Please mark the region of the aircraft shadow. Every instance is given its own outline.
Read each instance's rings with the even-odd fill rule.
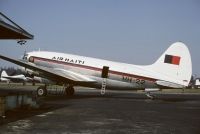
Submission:
[[[45,97],[44,101],[45,100],[64,100],[81,99],[93,99],[97,98],[97,99],[101,98],[105,98],[123,99],[142,100],[155,100],[153,101],[159,100],[172,102],[187,101],[194,101],[192,100],[200,101],[200,94],[195,95],[187,94],[161,94],[153,94],[153,99],[148,98],[145,94],[123,94],[125,93],[119,94],[109,94],[109,93],[104,95],[98,94],[90,94],[89,91],[87,95],[87,93],[81,94],[82,93],[74,94],[76,95],[70,97],[63,95],[62,96],[56,95],[52,95]]]

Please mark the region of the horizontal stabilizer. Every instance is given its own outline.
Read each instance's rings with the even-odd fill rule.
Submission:
[[[159,80],[155,82],[157,83],[156,84],[160,86],[168,87],[173,88],[184,88],[184,86],[182,85],[170,82]]]

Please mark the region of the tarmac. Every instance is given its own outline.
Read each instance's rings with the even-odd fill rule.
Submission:
[[[153,100],[147,98],[144,93],[128,91],[109,91],[107,90],[105,95],[101,95],[99,90],[78,88],[76,91],[75,96],[69,98],[63,95],[53,95],[38,99],[42,104],[39,109],[19,109],[7,112],[7,117],[2,122],[0,126],[0,133],[13,134],[55,134],[66,134],[70,133],[77,134],[98,134],[107,133],[115,134],[119,133],[130,134],[200,134],[200,93],[161,93],[163,92],[154,93],[155,99]]]

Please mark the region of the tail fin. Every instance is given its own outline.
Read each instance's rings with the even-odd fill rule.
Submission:
[[[179,84],[186,86],[188,86],[189,83],[191,78],[192,72],[192,65],[190,53],[187,47],[184,43],[180,42],[175,42],[177,43],[173,43],[161,56],[152,66],[151,64],[152,69],[160,74],[162,74],[167,78],[166,82],[167,81]]]
[[[3,70],[1,74],[1,78],[6,77],[8,76],[6,72],[6,71]]]

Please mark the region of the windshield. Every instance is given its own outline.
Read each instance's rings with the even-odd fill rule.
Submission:
[[[24,54],[23,58],[21,59],[26,60],[28,59],[28,54]]]

